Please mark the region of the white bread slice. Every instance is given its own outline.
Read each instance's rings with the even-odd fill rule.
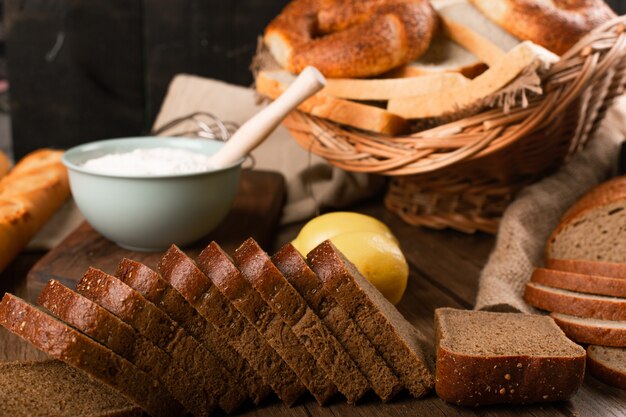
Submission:
[[[433,94],[428,94],[407,98],[399,98],[389,100],[387,109],[391,112],[408,119],[429,118],[442,117],[470,107],[479,105],[485,100],[494,95],[514,80],[524,71],[535,73],[548,67],[559,59],[556,55],[526,40],[515,47],[501,58],[485,72],[461,87],[446,89]],[[532,84],[528,84],[525,88],[532,88],[537,91],[541,91],[540,78],[535,75],[535,77],[528,77]]]
[[[529,282],[526,287],[524,298],[527,303],[538,308],[549,311],[573,315],[581,317],[595,318],[607,320],[626,320],[626,298],[621,298],[587,294],[545,286],[537,283]]]
[[[574,291],[592,294],[603,295],[618,297],[626,297],[626,279],[606,277],[598,275],[593,275],[570,272],[540,268],[536,268],[531,277],[531,281],[542,285]]]
[[[569,338],[580,343],[622,347],[626,346],[626,321],[616,321],[577,317],[570,315],[558,313],[551,313],[550,315]]]
[[[438,9],[444,31],[447,36],[470,51],[490,66],[494,64],[505,54],[520,43],[521,41],[490,20],[472,5],[466,2],[459,2]]]
[[[406,132],[408,128],[408,124],[406,120],[399,116],[380,108],[333,97],[321,91],[305,101],[299,106],[298,110],[342,124],[374,132],[390,135],[395,135]],[[274,99],[284,92],[291,82],[295,79],[294,75],[284,70],[277,71],[261,71],[256,78],[256,88],[259,93]]]

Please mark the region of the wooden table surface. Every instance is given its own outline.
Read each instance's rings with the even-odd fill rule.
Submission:
[[[406,225],[394,215],[384,209],[379,201],[373,201],[351,209],[375,216],[389,225],[397,236],[410,265],[410,279],[406,293],[398,307],[408,320],[432,338],[433,334],[433,310],[439,307],[471,308],[475,299],[479,274],[494,244],[494,237],[485,234],[467,235],[452,231],[436,231],[417,228]],[[587,375],[583,387],[571,401],[532,406],[493,406],[474,409],[458,407],[447,404],[432,394],[419,401],[403,395],[389,404],[382,404],[372,394],[357,406],[349,406],[339,400],[326,407],[319,407],[311,398],[307,398],[297,406],[288,408],[274,400],[257,408],[246,408],[237,415],[282,416],[306,416],[310,417],[343,415],[352,416],[564,416],[572,417],[613,416],[626,416],[626,391],[612,388]],[[44,253],[27,253],[19,256],[13,264],[0,275],[0,292],[8,291],[26,297],[25,277],[28,271]],[[46,356],[0,327],[0,361],[44,359]],[[272,251],[295,236],[301,225],[292,225],[278,230],[274,237],[273,246],[265,249]]]

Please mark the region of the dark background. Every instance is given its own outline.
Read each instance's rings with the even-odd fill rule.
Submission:
[[[168,83],[175,74],[183,72],[220,79],[242,85],[250,85],[252,81],[249,65],[257,44],[257,38],[271,18],[279,12],[288,0],[3,0],[4,36],[8,66],[14,154],[18,157],[33,149],[44,146],[63,148],[92,140],[147,133],[163,99]],[[619,14],[626,13],[626,0],[608,1]]]

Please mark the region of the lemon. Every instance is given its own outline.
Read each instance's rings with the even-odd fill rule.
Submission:
[[[409,272],[408,264],[396,241],[383,234],[366,231],[345,233],[331,238],[331,242],[350,260],[367,280],[371,283],[393,304],[398,304],[406,289]]]
[[[388,227],[383,223],[373,217],[353,212],[332,212],[312,219],[303,227],[296,238],[292,243],[297,250],[304,256],[321,243],[326,240],[344,233],[365,231],[374,232],[386,236],[397,244],[397,241]]]

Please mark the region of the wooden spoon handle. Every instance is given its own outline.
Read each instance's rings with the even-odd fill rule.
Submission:
[[[289,113],[305,100],[325,86],[326,82],[325,77],[315,68],[310,66],[305,68],[289,87],[275,100],[269,105],[244,123],[225,144],[211,159],[212,167],[219,168],[231,165],[246,155],[267,138],[267,137]]]

